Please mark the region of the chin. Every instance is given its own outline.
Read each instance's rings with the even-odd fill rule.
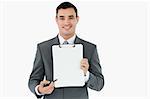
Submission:
[[[66,32],[62,33],[65,35],[70,35],[72,33]]]

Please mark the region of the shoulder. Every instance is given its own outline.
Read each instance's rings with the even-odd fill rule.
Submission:
[[[93,43],[86,40],[82,39],[78,37],[78,38],[82,44],[86,47],[96,48],[96,44]]]
[[[54,37],[54,38],[41,42],[37,44],[37,45],[41,47],[45,47],[53,45],[54,42],[55,44],[57,37]]]

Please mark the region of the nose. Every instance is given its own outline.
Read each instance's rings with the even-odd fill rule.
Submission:
[[[66,19],[64,24],[67,25],[71,24],[70,23],[70,20],[68,19]]]

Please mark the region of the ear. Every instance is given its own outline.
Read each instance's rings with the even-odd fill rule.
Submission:
[[[79,16],[75,17],[77,18],[77,24],[79,20]]]
[[[56,24],[58,22],[57,15],[55,18]]]

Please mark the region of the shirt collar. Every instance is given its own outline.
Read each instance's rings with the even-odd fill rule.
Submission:
[[[75,34],[74,36],[68,39],[67,42],[70,44],[74,44],[74,43],[76,36]],[[63,44],[65,42],[63,41],[67,41],[59,34],[58,36],[60,44]]]

